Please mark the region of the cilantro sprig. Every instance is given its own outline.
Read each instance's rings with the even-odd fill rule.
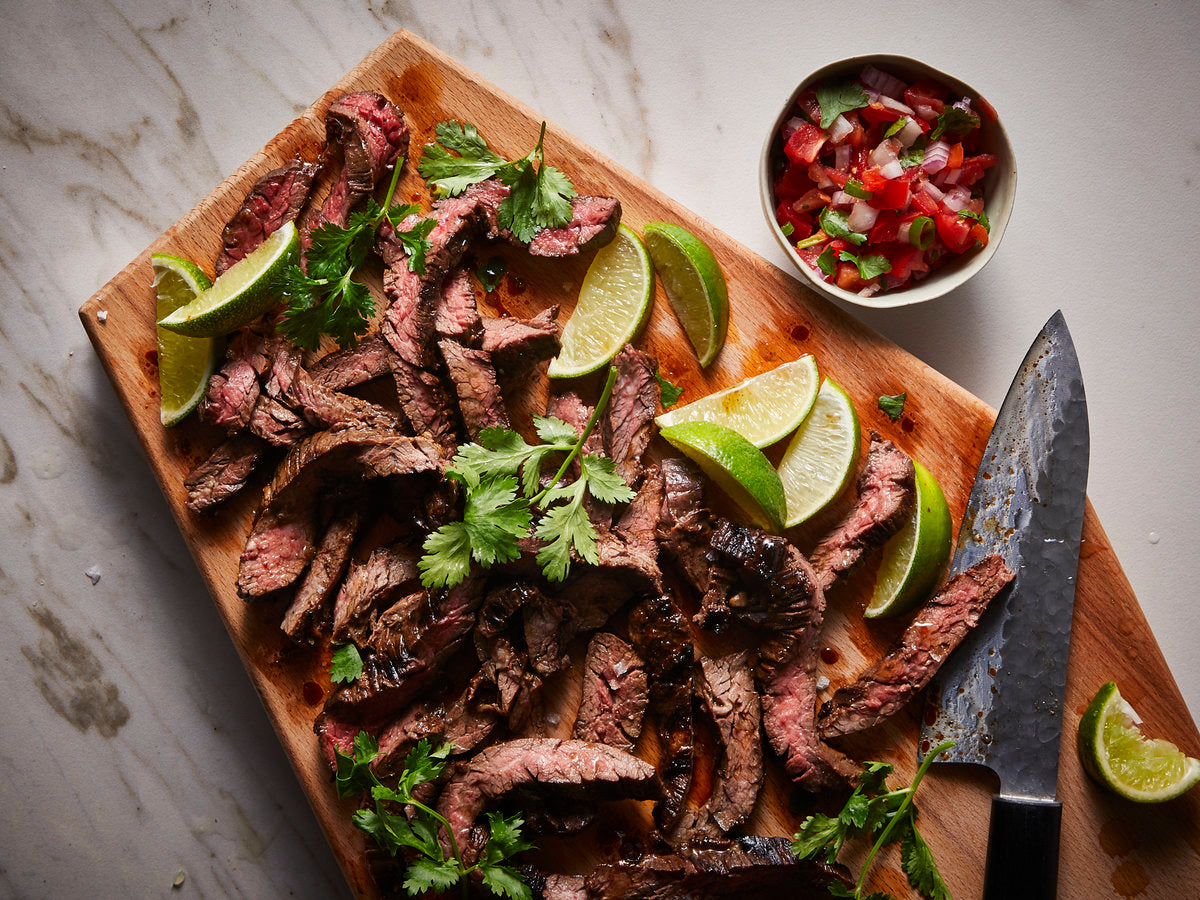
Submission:
[[[896,421],[902,416],[907,396],[907,392],[902,392],[894,395],[880,395],[878,399],[878,405],[879,409],[889,416],[892,421]]]
[[[439,197],[456,196],[472,185],[494,177],[510,188],[509,194],[501,203],[498,212],[498,224],[524,243],[529,243],[540,229],[562,227],[570,221],[572,212],[570,200],[578,194],[575,187],[562,171],[545,163],[543,147],[547,123],[542,122],[537,143],[529,153],[510,163],[492,151],[474,125],[468,122],[442,121],[435,126],[435,142],[425,147],[417,170]]]
[[[347,643],[339,646],[333,651],[329,670],[330,680],[334,683],[354,682],[363,672],[363,662],[358,647],[352,643]]]
[[[531,891],[514,868],[504,863],[511,857],[533,847],[522,835],[523,820],[517,816],[506,818],[497,813],[488,813],[489,837],[475,864],[466,866],[453,831],[445,817],[413,796],[418,785],[437,779],[444,769],[453,745],[447,742],[434,749],[426,738],[419,741],[408,754],[394,789],[380,781],[370,766],[378,754],[378,744],[369,734],[360,731],[355,737],[352,757],[335,749],[336,769],[335,781],[339,798],[356,797],[368,792],[374,801],[374,809],[359,809],[353,818],[354,825],[374,838],[377,844],[394,858],[403,848],[415,852],[405,873],[404,888],[411,897],[431,890],[439,894],[459,884],[463,897],[468,896],[471,873],[479,871],[484,885],[495,895],[517,900],[531,900]],[[439,839],[439,830],[445,829],[452,852],[448,858]]]
[[[843,250],[838,254],[841,261],[854,263],[858,269],[861,278],[866,282],[892,270],[891,263],[886,257],[878,254],[863,255],[859,256]]]
[[[533,534],[544,542],[536,558],[548,580],[563,581],[569,572],[572,550],[588,563],[599,564],[597,533],[584,502],[588,495],[607,503],[628,502],[635,495],[617,472],[611,459],[594,454],[580,454],[609,400],[616,378],[616,369],[611,367],[602,395],[581,433],[556,417],[535,417],[534,422],[540,444],[529,444],[512,429],[490,428],[480,433],[479,442],[460,446],[445,475],[461,483],[465,496],[463,519],[444,524],[426,539],[418,565],[425,587],[450,587],[463,582],[473,562],[485,568],[520,557],[519,540],[528,534],[536,513],[540,515]],[[567,454],[546,488],[540,487],[542,465],[554,454]],[[580,458],[580,475],[573,482],[561,483],[575,459]]]
[[[862,835],[875,838],[853,889],[836,882],[828,887],[831,895],[856,900],[895,900],[885,892],[863,893],[867,875],[880,848],[890,843],[901,842],[901,865],[911,885],[924,897],[934,900],[951,900],[951,895],[938,870],[931,851],[915,825],[916,812],[913,797],[929,766],[943,752],[953,746],[953,742],[946,742],[929,751],[909,787],[887,791],[886,778],[893,770],[893,765],[877,762],[868,763],[858,786],[835,818],[818,813],[807,817],[794,837],[793,852],[801,859],[823,857],[826,863],[834,863],[846,840]]]
[[[843,113],[856,109],[868,107],[870,98],[858,83],[848,83],[839,85],[823,84],[816,89],[816,97],[820,112],[820,127],[825,130],[829,129],[836,118]]]
[[[410,204],[390,205],[404,160],[397,158],[383,207],[370,198],[364,210],[350,214],[345,228],[328,221],[312,231],[312,243],[305,255],[307,271],[294,263],[282,271],[274,287],[288,303],[279,331],[299,347],[315,350],[322,335],[330,335],[341,345],[352,345],[368,328],[375,311],[374,299],[366,285],[353,280],[352,275],[365,263],[381,224],[386,220],[394,227],[419,208]],[[408,254],[408,267],[419,274],[425,271],[425,255],[429,248],[428,235],[436,223],[427,218],[405,232],[397,228],[396,235]]]

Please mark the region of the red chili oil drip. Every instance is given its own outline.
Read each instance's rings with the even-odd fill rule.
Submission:
[[[937,718],[937,711],[931,707],[927,707],[924,714],[924,724],[930,727],[935,725]]]
[[[927,754],[930,749],[930,743],[927,739],[921,741],[920,748],[922,754]]]
[[[308,681],[303,686],[302,692],[304,701],[308,704],[314,706],[320,703],[324,698],[324,691],[320,685],[312,681]]]
[[[915,427],[915,422],[906,416],[902,418],[901,425],[902,430],[907,433],[911,433]]]
[[[823,662],[831,665],[837,662],[840,658],[839,652],[833,648],[830,647],[826,647],[821,650],[820,657]]]
[[[810,330],[806,326],[797,324],[790,329],[790,335],[795,341],[800,342],[807,340],[810,335]]]
[[[146,361],[149,365],[157,367],[158,363],[158,352],[156,349],[152,349],[145,352],[144,356]]]
[[[495,306],[497,313],[500,318],[508,318],[511,314],[504,304],[503,300],[498,292],[492,292],[487,295],[491,304]]]
[[[508,291],[511,296],[518,296],[524,293],[526,289],[525,283],[514,274],[510,273],[505,276],[505,281]]]

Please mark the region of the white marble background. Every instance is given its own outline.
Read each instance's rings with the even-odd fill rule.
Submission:
[[[1029,341],[1055,307],[1066,310],[1087,379],[1093,434],[1091,496],[1194,715],[1200,708],[1197,482],[1198,241],[1200,7],[1188,0],[1150,4],[1084,0],[970,5],[961,3],[492,2],[333,3],[140,0],[34,3],[5,0],[0,35],[0,588],[6,607],[0,638],[0,895],[16,897],[345,896],[348,892],[145,465],[136,441],[75,316],[75,307],[393,30],[411,28],[772,260],[785,264],[760,215],[755,162],[764,131],[798,78],[831,59],[875,50],[917,56],[979,87],[1005,118],[1021,171],[1016,211],[1003,245],[985,273],[954,296],[913,309],[863,314],[869,323],[991,403],[998,404]]]

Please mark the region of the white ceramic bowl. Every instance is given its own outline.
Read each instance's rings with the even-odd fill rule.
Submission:
[[[760,192],[764,213],[772,232],[796,267],[815,288],[830,296],[869,308],[899,307],[927,301],[943,295],[967,281],[989,261],[999,245],[1010,217],[1016,191],[1017,175],[1013,152],[1002,123],[981,115],[982,147],[997,156],[997,164],[987,171],[982,183],[990,229],[988,246],[955,257],[921,280],[898,289],[866,298],[826,282],[800,258],[791,240],[785,236],[776,220],[772,183],[774,160],[782,154],[780,131],[783,122],[792,114],[798,95],[818,82],[852,78],[869,63],[909,83],[923,79],[938,81],[955,93],[976,99],[982,95],[965,83],[918,60],[896,55],[868,55],[848,58],[825,65],[807,76],[790,95],[772,124],[763,146],[760,164]]]

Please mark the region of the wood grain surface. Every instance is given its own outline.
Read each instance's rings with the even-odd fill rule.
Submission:
[[[196,515],[185,508],[184,474],[217,442],[217,435],[195,421],[169,432],[159,425],[150,253],[169,252],[196,260],[211,273],[223,226],[255,179],[298,154],[315,160],[323,140],[323,113],[335,97],[352,90],[377,89],[403,109],[414,129],[413,151],[431,139],[435,122],[448,118],[472,120],[500,154],[515,158],[535,143],[541,117],[408,32],[397,32],[80,307],[80,317],[140,439],[155,475],[319,821],[354,891],[361,897],[378,896],[364,857],[365,839],[351,824],[352,802],[337,800],[311,728],[321,705],[305,701],[305,684],[328,694],[327,653],[291,651],[279,631],[280,603],[249,605],[235,595],[235,573],[259,490],[251,489],[216,515]],[[715,365],[701,373],[661,291],[640,345],[659,355],[665,375],[683,386],[690,400],[807,353],[854,398],[865,432],[876,428],[926,465],[942,483],[954,520],[958,522],[995,414],[988,406],[617,165],[550,123],[546,140],[547,159],[567,171],[581,192],[617,196],[631,228],[659,219],[683,223],[712,247],[728,278],[732,316],[727,343]],[[1200,791],[1163,806],[1141,807],[1108,795],[1086,780],[1075,755],[1073,737],[1079,715],[1102,682],[1114,678],[1153,735],[1169,737],[1192,755],[1200,755],[1200,737],[1091,506],[1085,520],[1064,719],[1058,795],[1064,804],[1059,896],[1071,898],[1193,897],[1200,882]],[[920,791],[921,827],[956,898],[979,896],[992,776],[969,766],[935,767]],[[873,574],[870,565],[831,594],[825,642],[840,658],[824,670],[836,688],[880,655],[903,623],[864,623],[861,616]],[[511,273],[484,312],[528,315],[556,302],[568,312],[589,259],[540,260],[500,247]],[[904,780],[915,772],[916,709],[911,707],[889,724],[841,743],[856,758],[891,761]],[[796,801],[779,765],[772,763],[750,829],[760,834],[790,835],[807,809]],[[604,850],[593,831],[573,843],[547,841],[546,857],[565,870],[581,871]],[[569,732],[579,694],[570,676],[551,684],[551,707],[561,712],[560,732]],[[894,852],[883,855],[871,883],[901,896],[911,895]],[[397,197],[428,207],[429,195],[410,164]],[[894,424],[875,406],[878,395],[908,392],[904,417]],[[837,509],[791,536],[801,549],[808,551]],[[617,815],[645,819],[648,811],[629,802]],[[645,735],[637,752],[655,758],[655,736]],[[527,410],[542,401],[537,389],[517,402]],[[721,649],[721,641],[705,637],[698,642],[708,652]]]

